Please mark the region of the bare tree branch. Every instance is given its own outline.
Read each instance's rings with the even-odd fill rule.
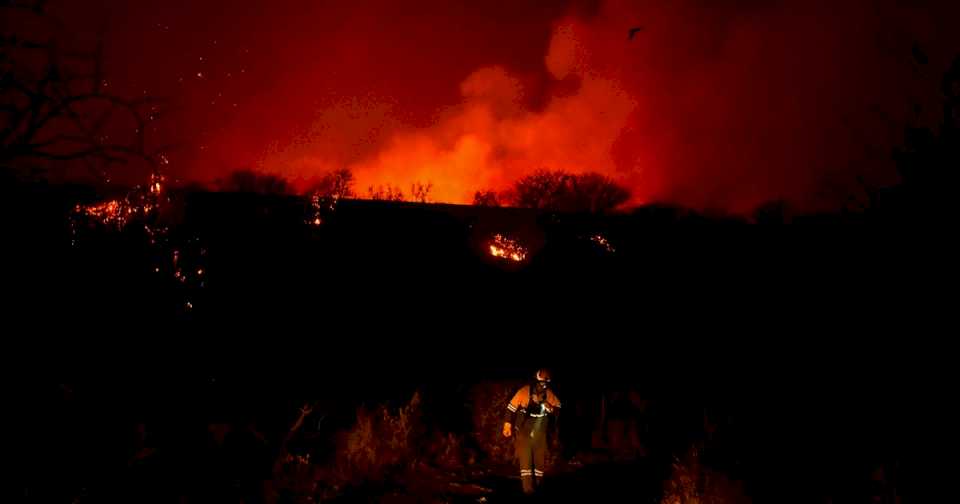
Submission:
[[[82,160],[93,170],[95,163],[126,164],[135,160],[146,162],[155,174],[158,170],[161,157],[171,146],[154,149],[148,148],[147,125],[157,117],[157,107],[166,101],[148,96],[127,99],[104,92],[103,35],[99,37],[92,50],[74,49],[62,51],[56,38],[46,41],[35,41],[18,34],[0,38],[0,56],[5,63],[0,80],[0,110],[8,119],[0,129],[0,161],[5,167],[25,158],[65,161]],[[5,11],[28,11],[46,21],[56,30],[64,31],[62,24],[44,11],[44,1],[0,1],[0,16]]]

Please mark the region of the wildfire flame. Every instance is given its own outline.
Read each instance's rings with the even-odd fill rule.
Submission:
[[[500,258],[517,262],[521,262],[525,260],[528,254],[527,249],[515,240],[507,238],[500,234],[496,234],[489,244],[489,253],[494,257]]]

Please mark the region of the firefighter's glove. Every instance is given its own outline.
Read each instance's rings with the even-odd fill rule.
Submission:
[[[511,437],[512,433],[512,424],[509,422],[505,422],[503,428],[503,433],[504,437]]]

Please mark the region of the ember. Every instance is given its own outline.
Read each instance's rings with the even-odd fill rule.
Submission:
[[[77,205],[75,211],[104,225],[118,228],[123,228],[137,213],[137,208],[130,205],[125,201],[115,200],[111,200],[86,206]]]
[[[159,209],[164,178],[159,174],[153,174],[150,179],[150,183],[145,192],[143,186],[138,186],[123,199],[113,199],[89,205],[77,205],[74,209],[75,215],[84,217],[90,221],[104,226],[113,227],[119,230],[125,228],[127,224],[136,219],[146,217]],[[157,230],[153,229],[149,226],[145,226],[146,231],[151,237],[151,243],[155,242]]]
[[[163,176],[159,174],[152,174],[151,177],[150,189],[150,193],[154,195],[158,195],[161,193],[162,189]]]
[[[329,213],[335,210],[339,197],[336,195],[323,196],[320,192],[315,192],[310,197],[310,208],[311,206],[310,216],[306,221],[307,224],[317,227],[324,223],[323,213]]]
[[[597,244],[606,251],[610,253],[615,253],[616,249],[612,245],[604,236],[600,234],[596,234],[590,238],[591,241]]]

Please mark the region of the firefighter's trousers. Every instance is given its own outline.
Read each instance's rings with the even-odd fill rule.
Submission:
[[[544,475],[547,444],[546,433],[535,430],[531,432],[522,432],[518,433],[515,443],[520,469],[521,479],[524,493],[533,493],[537,485],[542,483]]]

